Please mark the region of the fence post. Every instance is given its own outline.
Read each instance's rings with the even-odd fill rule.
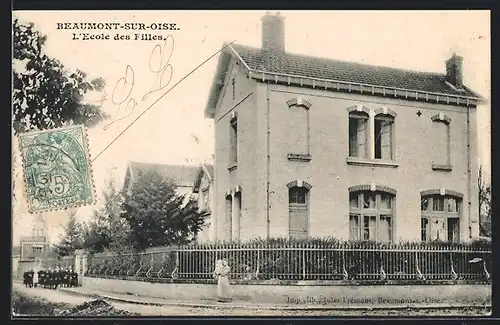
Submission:
[[[75,250],[75,263],[74,268],[75,266],[75,271],[78,275],[78,286],[83,286],[83,281],[84,275],[86,271],[87,265],[87,258],[88,256],[84,249],[77,249],[79,250]]]
[[[305,255],[306,250],[304,249],[304,245],[301,245],[302,251],[302,263],[303,273],[302,271],[303,275],[303,280],[306,280],[306,259]]]

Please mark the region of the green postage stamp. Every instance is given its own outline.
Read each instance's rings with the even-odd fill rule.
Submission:
[[[26,186],[26,194],[30,212],[37,212],[63,209],[93,203],[95,197],[86,134],[84,126],[77,125],[68,127],[20,134],[20,145],[23,161]]]

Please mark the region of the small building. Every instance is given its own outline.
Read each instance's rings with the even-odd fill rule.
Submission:
[[[206,164],[202,164],[199,166],[189,166],[162,164],[157,164],[137,162],[129,162],[124,182],[124,189],[128,188],[139,173],[143,173],[153,171],[166,178],[174,180],[177,186],[176,191],[178,195],[185,195],[185,204],[189,199],[194,198],[198,200],[198,211],[203,213],[205,218],[205,227],[197,236],[198,242],[205,242],[214,239],[214,227],[211,223],[211,219],[213,208],[213,189],[214,169],[212,165]]]
[[[198,235],[198,242],[204,242],[216,240],[215,233],[215,225],[212,221],[212,216],[214,205],[213,195],[214,187],[214,169],[213,165],[205,164],[201,164],[195,179],[193,187],[193,194],[198,195],[198,202],[199,212],[203,213],[205,220],[205,228]]]
[[[42,214],[37,214],[34,218],[32,228],[32,232],[30,236],[20,236],[20,261],[34,261],[39,259],[45,256],[49,250],[50,246],[48,235],[48,229],[47,224],[45,218]]]
[[[140,173],[150,172],[153,171],[166,178],[174,180],[177,186],[177,194],[182,195],[186,195],[186,200],[189,200],[192,194],[195,178],[198,173],[198,166],[188,166],[164,164],[160,164],[137,162],[129,162],[124,181],[124,188],[127,189]]]
[[[220,55],[205,109],[205,116],[215,121],[215,181],[213,221],[216,226],[216,238],[223,240],[246,239],[256,237],[315,237],[332,236],[342,239],[388,241],[411,240],[468,241],[479,236],[477,125],[477,110],[484,102],[483,98],[464,84],[462,67],[464,58],[454,54],[443,65],[443,73],[421,72],[349,62],[290,53],[285,50],[285,17],[267,13],[262,19],[262,47],[258,48],[237,44],[225,45]]]
[[[48,226],[43,213],[34,215],[32,223],[32,230],[31,235],[21,236],[20,239],[18,258],[13,257],[13,262],[17,264],[16,270],[16,277],[18,278],[22,277],[22,274],[28,270],[40,268],[42,265],[42,261],[50,255],[50,246]]]

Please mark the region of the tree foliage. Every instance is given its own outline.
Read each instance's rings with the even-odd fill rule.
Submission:
[[[123,203],[123,196],[121,191],[117,189],[112,178],[109,179],[103,192],[104,205],[102,209],[94,210],[94,214],[92,220],[86,225],[86,229],[84,243],[85,248],[94,253],[101,252],[110,249],[118,251],[129,246],[127,241],[129,236],[128,225],[121,219],[121,207]]]
[[[33,24],[22,24],[16,19],[12,23],[13,29],[13,125],[15,133],[62,126],[71,123],[92,126],[109,116],[101,110],[99,105],[84,102],[84,95],[92,91],[101,92],[104,88],[104,80],[100,78],[89,81],[83,71],[77,70],[73,72],[66,69],[60,61],[44,53],[44,45],[47,38],[34,28]]]
[[[484,173],[482,165],[479,170],[478,184],[479,196],[479,206],[480,228],[480,235],[490,237],[491,235],[491,217],[492,213],[491,206],[491,186],[489,182],[485,178]]]
[[[66,256],[74,254],[75,250],[83,248],[83,237],[82,228],[77,219],[75,213],[71,213],[69,220],[67,224],[64,229],[64,233],[61,235],[59,244],[55,245],[55,249],[56,253],[60,256]]]
[[[129,242],[138,250],[143,250],[149,247],[168,245],[178,245],[191,242],[202,228],[204,224],[204,217],[198,211],[197,202],[193,199],[188,199],[184,196],[176,193],[177,186],[173,180],[166,179],[154,171],[140,174],[124,195],[124,200],[122,216],[130,226]]]
[[[97,253],[102,252],[110,246],[111,242],[110,230],[108,225],[104,221],[100,212],[94,209],[92,220],[84,224],[84,228],[83,235],[84,238],[83,243],[83,247],[92,253]]]

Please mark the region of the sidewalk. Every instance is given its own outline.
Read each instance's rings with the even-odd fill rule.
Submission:
[[[429,303],[394,304],[377,304],[343,305],[322,304],[318,303],[300,304],[285,303],[279,304],[259,303],[248,301],[233,301],[229,303],[221,303],[214,299],[210,300],[187,301],[177,300],[174,301],[165,299],[141,296],[102,292],[94,290],[90,290],[82,287],[76,288],[59,288],[58,290],[74,295],[85,296],[97,299],[103,299],[112,301],[142,305],[157,306],[173,306],[197,308],[224,309],[280,310],[390,310],[413,309],[458,309],[470,307],[480,307],[491,308],[491,302],[485,303],[468,304],[452,303]]]

